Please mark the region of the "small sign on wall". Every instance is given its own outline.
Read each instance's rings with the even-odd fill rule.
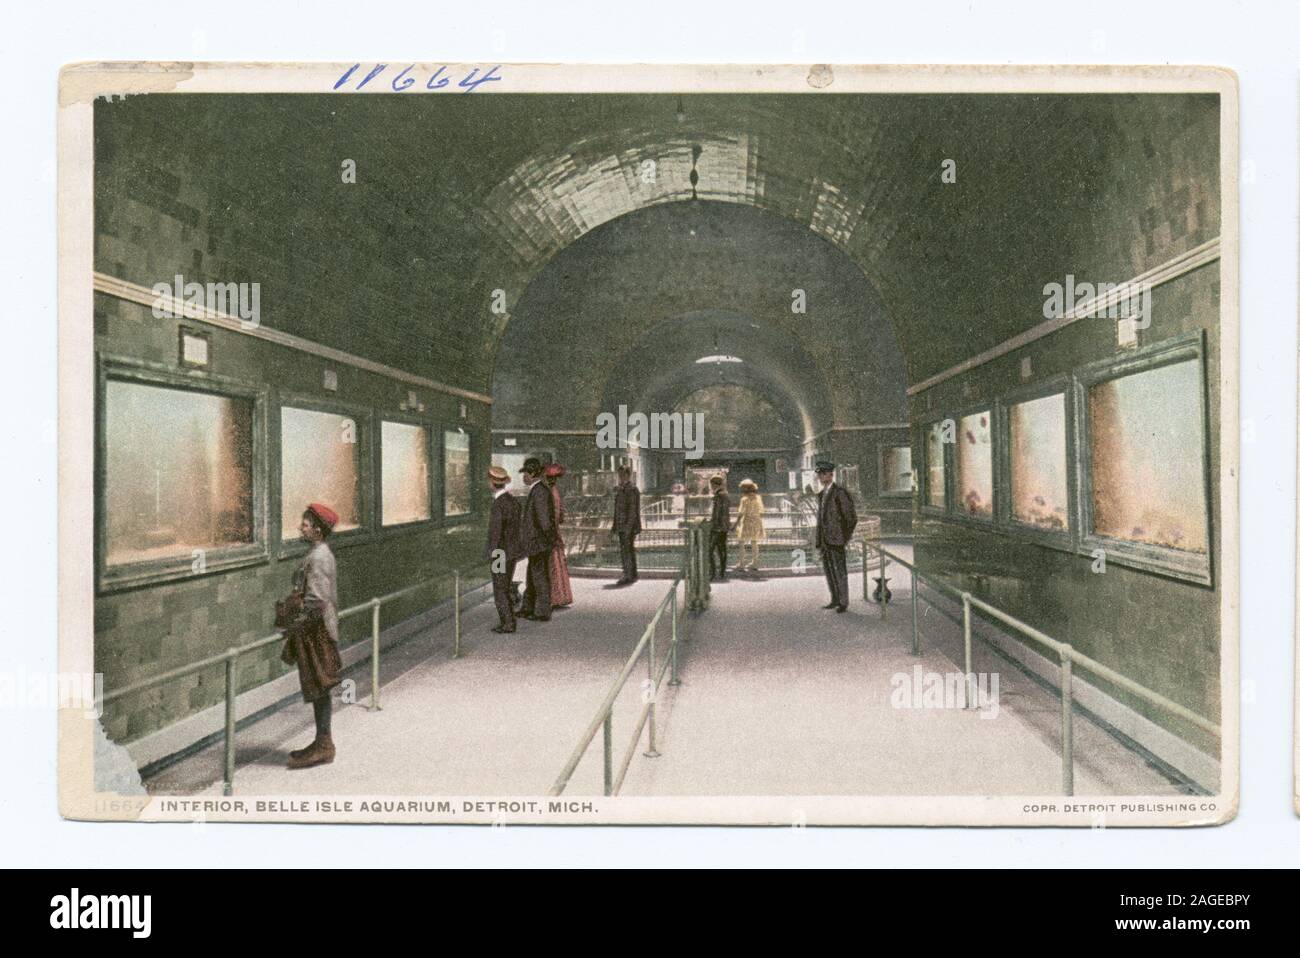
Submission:
[[[1136,348],[1139,344],[1139,333],[1136,319],[1129,317],[1118,320],[1116,328],[1117,338],[1117,347],[1123,349]]]
[[[210,366],[211,352],[211,337],[209,333],[183,326],[179,329],[179,359],[181,365],[194,368],[203,368]]]

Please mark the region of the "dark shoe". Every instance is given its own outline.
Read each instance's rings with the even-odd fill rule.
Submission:
[[[820,608],[827,610],[838,608],[838,604],[835,602],[831,602]]]
[[[336,752],[331,737],[327,736],[314,742],[303,752],[295,757],[292,753],[287,765],[288,769],[300,769],[330,763],[334,760]]]
[[[297,759],[309,752],[315,743],[314,741],[310,744],[302,749],[291,750],[289,754],[291,759]]]
[[[549,616],[540,616],[533,614],[529,614],[521,616],[529,621],[544,622],[550,621],[551,617]]]
[[[490,631],[499,634],[513,634],[517,630],[514,628],[506,628],[499,625],[498,626],[492,627]]]
[[[835,607],[836,613],[843,613],[847,611],[847,606],[841,605]]]

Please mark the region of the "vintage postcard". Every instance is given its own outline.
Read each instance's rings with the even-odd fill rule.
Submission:
[[[80,63],[63,68],[59,99],[60,811],[73,819],[511,824],[990,825],[1208,825],[1232,818],[1238,797],[1238,110],[1236,76],[1216,67],[625,66],[372,62],[328,64]]]

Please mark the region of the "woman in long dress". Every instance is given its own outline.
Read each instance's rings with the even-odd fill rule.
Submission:
[[[564,467],[558,463],[552,463],[544,468],[544,479],[548,486],[552,497],[556,524],[556,534],[555,543],[550,556],[550,580],[552,609],[569,607],[573,602],[573,596],[565,552],[565,544],[560,534],[559,527],[565,520],[563,501],[557,485],[557,479],[565,474]]]
[[[763,504],[756,485],[751,479],[743,479],[739,486],[742,495],[739,503],[737,520],[738,532],[741,548],[740,562],[737,567],[737,571],[758,572],[760,545],[765,538],[765,532],[763,520]],[[750,546],[751,558],[749,564],[745,565],[745,546]]]
[[[303,514],[300,525],[300,535],[311,547],[294,571],[293,592],[297,613],[285,630],[287,642],[282,658],[288,663],[297,665],[303,699],[314,707],[316,738],[306,748],[290,751],[288,768],[303,768],[333,762],[336,752],[331,735],[331,690],[341,683],[342,664],[338,644],[337,581],[335,558],[326,541],[340,518],[333,510],[319,503],[311,503]]]

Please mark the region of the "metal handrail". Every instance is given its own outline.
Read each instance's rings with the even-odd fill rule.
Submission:
[[[678,640],[689,639],[688,618],[679,617],[677,587],[684,583],[684,611],[701,612],[709,605],[708,550],[705,532],[706,522],[687,522],[682,566],[622,669],[611,686],[595,715],[549,792],[553,797],[562,794],[594,738],[597,730],[603,727],[604,789],[605,796],[616,795],[621,787],[642,732],[648,723],[650,732],[646,757],[657,757],[656,724],[658,690],[667,669],[671,668],[670,686],[680,685],[678,665]],[[648,648],[648,696],[636,722],[636,727],[630,743],[619,764],[617,776],[614,771],[612,710],[615,702],[640,657]],[[655,632],[666,608],[671,611],[671,634],[669,651],[656,676]]]
[[[225,664],[225,685],[224,762],[223,793],[228,796],[233,794],[235,757],[236,699],[235,665],[239,657],[285,639],[285,634],[281,631],[203,659],[136,682],[103,695],[97,703],[100,714],[107,704],[220,664]],[[381,612],[383,605],[412,594],[435,583],[443,582],[450,576],[454,582],[452,592],[454,629],[453,658],[461,658],[461,598],[486,584],[481,581],[468,590],[461,590],[460,570],[454,570],[340,610],[338,617],[340,621],[367,610],[371,612],[371,702],[368,711],[380,711],[379,679]]]
[[[1004,611],[974,596],[919,571],[914,564],[867,539],[863,539],[864,550],[874,551],[881,556],[880,574],[883,588],[888,563],[895,562],[911,572],[911,591],[913,654],[920,655],[920,646],[917,611],[918,581],[962,603],[965,673],[968,684],[972,681],[972,608],[1000,622],[1053,651],[1060,659],[1061,679],[1062,778],[1064,795],[1073,795],[1073,667],[1077,666],[1122,688],[1153,705],[1217,737],[1222,737],[1219,725],[1078,651],[1070,644],[1053,638]],[[886,617],[887,599],[881,594],[880,613],[882,620]],[[867,599],[867,581],[864,573],[864,600]],[[967,706],[973,697],[967,694]]]
[[[621,786],[647,720],[650,728],[647,757],[657,757],[655,713],[658,689],[666,668],[672,667],[671,686],[680,684],[677,667],[677,652],[679,637],[677,591],[680,584],[688,578],[688,569],[685,564],[675,578],[617,677],[609,688],[601,704],[548,793],[551,797],[562,794],[598,731],[603,727],[604,795],[615,796]],[[612,713],[614,705],[641,656],[649,648],[648,667],[648,697],[637,721],[635,732],[627,749],[620,761],[617,778],[614,774],[612,744]],[[655,675],[655,632],[665,610],[671,610],[672,629],[669,650],[659,674]]]

